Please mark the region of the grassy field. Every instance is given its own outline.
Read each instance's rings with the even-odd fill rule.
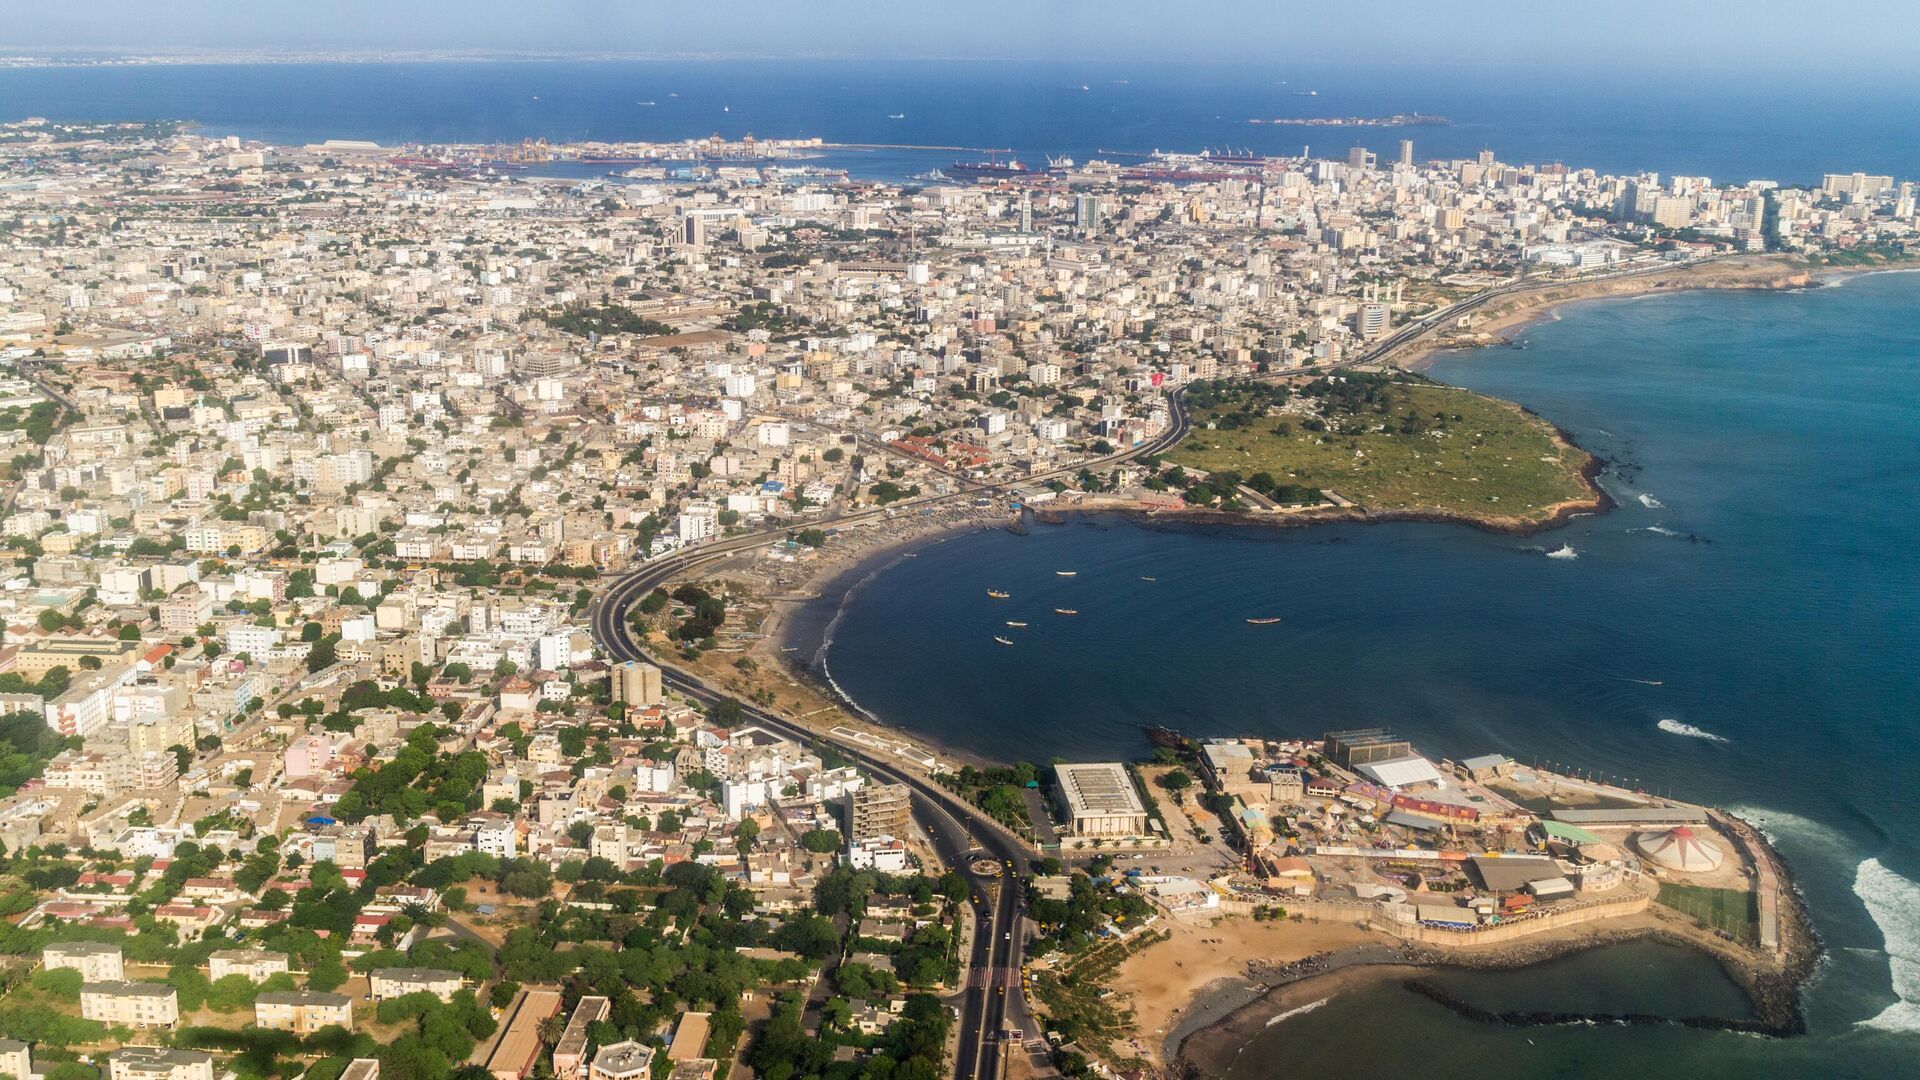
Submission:
[[[1659,887],[1658,902],[1690,917],[1712,929],[1724,931],[1738,941],[1747,942],[1754,940],[1757,917],[1754,894],[1746,891],[1704,887],[1662,882]]]
[[[1367,510],[1431,510],[1484,518],[1523,519],[1539,517],[1556,504],[1590,497],[1580,474],[1585,453],[1557,441],[1550,425],[1513,405],[1411,376],[1351,375],[1343,379],[1302,381],[1289,388],[1259,384],[1209,387],[1189,394],[1195,430],[1165,458],[1170,463],[1214,472],[1230,471],[1250,480],[1261,475],[1280,485],[1332,492]]]

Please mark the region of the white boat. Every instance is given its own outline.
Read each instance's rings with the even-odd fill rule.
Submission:
[[[1028,623],[1023,621],[1008,621],[1004,624],[1009,627],[1018,628],[1023,628],[1027,627]]]
[[[996,635],[994,638],[995,641],[1003,645],[1014,645],[1013,641],[1004,637]]]
[[[641,106],[655,106],[657,102],[650,100],[645,101],[640,101],[636,102],[636,105]]]
[[[1545,553],[1548,558],[1567,560],[1578,559],[1578,552],[1569,544],[1564,544],[1559,548]]]
[[[1072,571],[1056,571],[1056,576],[1067,577],[1072,577],[1077,575],[1077,571]]]
[[[894,120],[901,120],[906,118],[905,113],[894,113],[892,114],[888,114],[888,118]]]

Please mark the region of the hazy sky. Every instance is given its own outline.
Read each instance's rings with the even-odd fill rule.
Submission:
[[[1675,69],[1690,66],[1844,70],[1913,68],[1920,55],[1913,0],[1839,0],[1818,4],[1771,0],[1610,0],[1586,5],[1537,0],[1361,0],[1301,3],[1284,0],[596,0],[90,0],[84,3],[14,0],[0,27],[0,43],[11,46],[170,48],[618,50],[631,52],[1094,59],[1108,57],[1422,63],[1509,63],[1535,72],[1566,64]]]

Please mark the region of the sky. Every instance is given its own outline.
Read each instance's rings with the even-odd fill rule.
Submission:
[[[178,49],[611,51],[660,54],[809,55],[1097,60],[1106,58],[1421,64],[1505,64],[1544,73],[1569,65],[1675,69],[1740,67],[1779,70],[1911,70],[1920,57],[1912,0],[1842,0],[1814,6],[1794,0],[1617,0],[1590,5],[1508,0],[978,0],[257,0],[93,0],[78,4],[17,0],[0,26],[0,46],[145,50]]]

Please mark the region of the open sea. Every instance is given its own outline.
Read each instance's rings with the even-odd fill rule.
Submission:
[[[1310,144],[1319,155],[1339,157],[1356,144],[1390,156],[1403,136],[1413,138],[1419,158],[1463,157],[1491,147],[1505,162],[1565,162],[1621,174],[1645,170],[1737,181],[1758,178],[1817,183],[1822,172],[1858,170],[1920,178],[1920,78],[1905,73],[1631,72],[1627,57],[1619,69],[1525,61],[1504,67],[1132,62],[732,60],[483,63],[259,64],[0,69],[0,121],[35,115],[67,120],[171,118],[199,121],[205,132],[298,144],[336,138],[402,143],[653,139],[818,137],[844,143],[1007,149],[1038,167],[1047,155],[1129,161],[1128,154],[1226,148],[1291,154]],[[823,162],[863,176],[894,179],[982,155],[970,150],[893,150],[832,154]],[[1374,116],[1416,112],[1447,116],[1450,127],[1307,128],[1249,124],[1250,118]]]
[[[1445,358],[1435,376],[1530,405],[1613,463],[1605,478],[1622,509],[1528,541],[1431,524],[1293,530],[1154,529],[1104,522],[952,538],[874,576],[846,606],[802,613],[831,637],[823,658],[834,679],[867,709],[904,728],[997,757],[1114,757],[1144,753],[1139,724],[1169,724],[1196,733],[1312,734],[1336,725],[1391,724],[1434,755],[1504,751],[1522,760],[1567,763],[1744,811],[1767,825],[1795,867],[1830,952],[1807,1000],[1813,1034],[1786,1042],[1676,1028],[1485,1029],[1392,986],[1365,992],[1273,1025],[1245,1049],[1233,1076],[1683,1076],[1892,1077],[1920,1072],[1920,811],[1914,803],[1920,687],[1920,403],[1920,275],[1880,275],[1792,294],[1687,294],[1576,306],[1524,333],[1525,345]],[[399,143],[793,137],[896,147],[831,153],[822,163],[893,179],[1004,147],[1031,163],[1211,148],[1338,156],[1355,144],[1388,154],[1407,136],[1422,159],[1495,151],[1503,160],[1806,184],[1833,170],[1920,177],[1920,78],[1861,73],[1641,73],[1537,63],[1500,69],[1168,63],[663,61],[594,63],[202,65],[0,71],[0,119],[195,119],[205,131],[297,144],[337,137]],[[1581,1000],[1599,987],[1640,988],[1648,1005],[1695,1013],[1736,1008],[1716,967],[1626,946],[1507,975],[1458,974],[1455,990],[1478,1003]],[[1450,127],[1308,129],[1247,124],[1249,118],[1368,115],[1417,111],[1450,116]],[[1008,617],[1030,621],[1011,649],[992,643]],[[1567,542],[1577,560],[1543,557]]]
[[[1537,538],[1511,538],[1448,525],[1397,524],[1286,529],[1147,527],[1109,520],[969,534],[925,546],[805,617],[826,629],[825,670],[861,706],[890,723],[993,757],[1096,759],[1145,755],[1141,724],[1167,724],[1194,734],[1315,735],[1332,727],[1390,725],[1436,756],[1505,752],[1524,762],[1558,762],[1746,813],[1770,830],[1801,881],[1829,954],[1807,997],[1811,1036],[1785,1041],[1677,1028],[1485,1028],[1392,986],[1337,1001],[1269,1028],[1242,1057],[1234,1077],[1392,1075],[1482,1077],[1491,1061],[1510,1074],[1568,1076],[1910,1076],[1920,1055],[1920,815],[1914,796],[1920,632],[1920,274],[1887,273],[1794,292],[1698,292],[1571,305],[1519,334],[1522,345],[1446,355],[1431,375],[1529,405],[1612,463],[1602,480],[1621,508]],[[1652,970],[1634,950],[1606,949],[1585,960],[1472,978],[1464,996],[1493,1008],[1572,994],[1603,976],[1671,980],[1679,1015],[1719,1015],[1725,979],[1710,962]],[[1577,559],[1545,557],[1568,543]]]

